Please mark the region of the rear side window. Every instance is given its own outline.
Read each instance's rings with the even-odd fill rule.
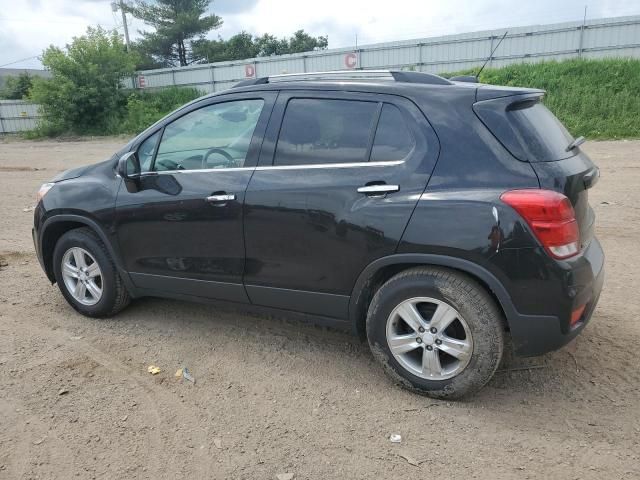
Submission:
[[[378,111],[378,102],[325,99],[293,99],[288,102],[275,152],[274,165],[294,165],[363,162],[367,161],[367,154],[374,122]]]
[[[535,162],[560,160],[571,157],[577,153],[576,149],[567,152],[567,148],[574,139],[558,119],[537,99],[508,104],[511,100],[507,98],[480,102],[475,105],[474,109],[482,121],[503,145],[519,160]]]
[[[372,161],[389,161],[400,160],[406,158],[414,148],[414,140],[404,119],[399,109],[395,105],[384,104],[378,124],[370,159]]]

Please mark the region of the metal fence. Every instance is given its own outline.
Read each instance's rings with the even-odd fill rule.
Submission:
[[[202,64],[186,67],[140,71],[135,77],[124,82],[128,88],[155,89],[174,85],[194,87],[206,93],[224,90],[241,80],[277,74],[352,69],[405,69],[433,73],[451,72],[478,67],[489,58],[489,66],[498,67],[514,63],[577,58],[640,57],[640,15],[554,24],[501,29],[446,36],[369,45],[356,48],[345,48],[289,55],[256,58],[248,60]],[[0,101],[0,134],[34,129],[38,117],[38,107],[25,101]],[[508,34],[493,55],[489,57],[500,38],[508,29]]]
[[[38,105],[22,100],[0,100],[0,134],[5,133],[10,133],[33,130],[36,126],[39,116]]]
[[[351,69],[405,69],[433,73],[451,72],[478,67],[488,58],[502,35],[508,30],[508,34],[489,61],[489,66],[498,67],[513,63],[576,58],[640,57],[640,16],[588,20],[584,21],[512,28],[362,46],[358,48],[346,48],[271,57],[261,57],[248,60],[203,64],[186,67],[142,71],[134,78],[127,81],[128,87],[141,89],[166,87],[171,85],[195,87],[205,92],[222,91],[240,80],[283,73],[294,73]]]

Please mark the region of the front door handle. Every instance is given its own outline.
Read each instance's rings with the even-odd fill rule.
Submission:
[[[230,201],[236,200],[236,198],[235,194],[217,194],[206,197],[206,201],[210,203],[224,203]]]
[[[374,184],[372,185],[367,185],[359,188],[356,190],[360,193],[363,193],[370,196],[383,196],[389,193],[398,192],[400,189],[399,185],[379,184]]]

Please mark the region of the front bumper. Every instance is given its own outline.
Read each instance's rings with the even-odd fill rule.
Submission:
[[[522,315],[516,314],[516,318],[511,318],[509,322],[515,355],[521,356],[534,356],[556,350],[570,342],[583,330],[590,320],[598,302],[604,281],[604,254],[599,241],[595,237],[582,254],[580,261],[572,264],[568,269],[566,277],[570,283],[566,286],[566,291],[570,293],[570,308],[564,308],[559,315]],[[583,305],[587,305],[581,318],[574,326],[570,325],[570,314],[573,309]]]

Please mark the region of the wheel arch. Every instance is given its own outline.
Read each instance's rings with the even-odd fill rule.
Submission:
[[[444,267],[467,274],[483,286],[494,299],[503,312],[508,326],[510,318],[517,314],[509,294],[503,284],[487,269],[471,261],[455,257],[433,254],[396,254],[377,259],[366,267],[359,276],[352,291],[349,306],[349,319],[354,330],[363,339],[366,335],[366,317],[368,305],[378,288],[386,281],[394,275],[406,269],[421,266],[437,266]]]
[[[91,219],[80,215],[66,214],[62,215],[56,215],[47,219],[42,226],[42,232],[40,236],[40,250],[42,253],[43,264],[46,275],[53,284],[56,280],[53,271],[53,252],[58,241],[65,233],[78,228],[90,228],[101,240],[106,247],[128,288],[130,283],[128,277],[122,266],[120,257],[115,250],[108,237],[98,223]]]

